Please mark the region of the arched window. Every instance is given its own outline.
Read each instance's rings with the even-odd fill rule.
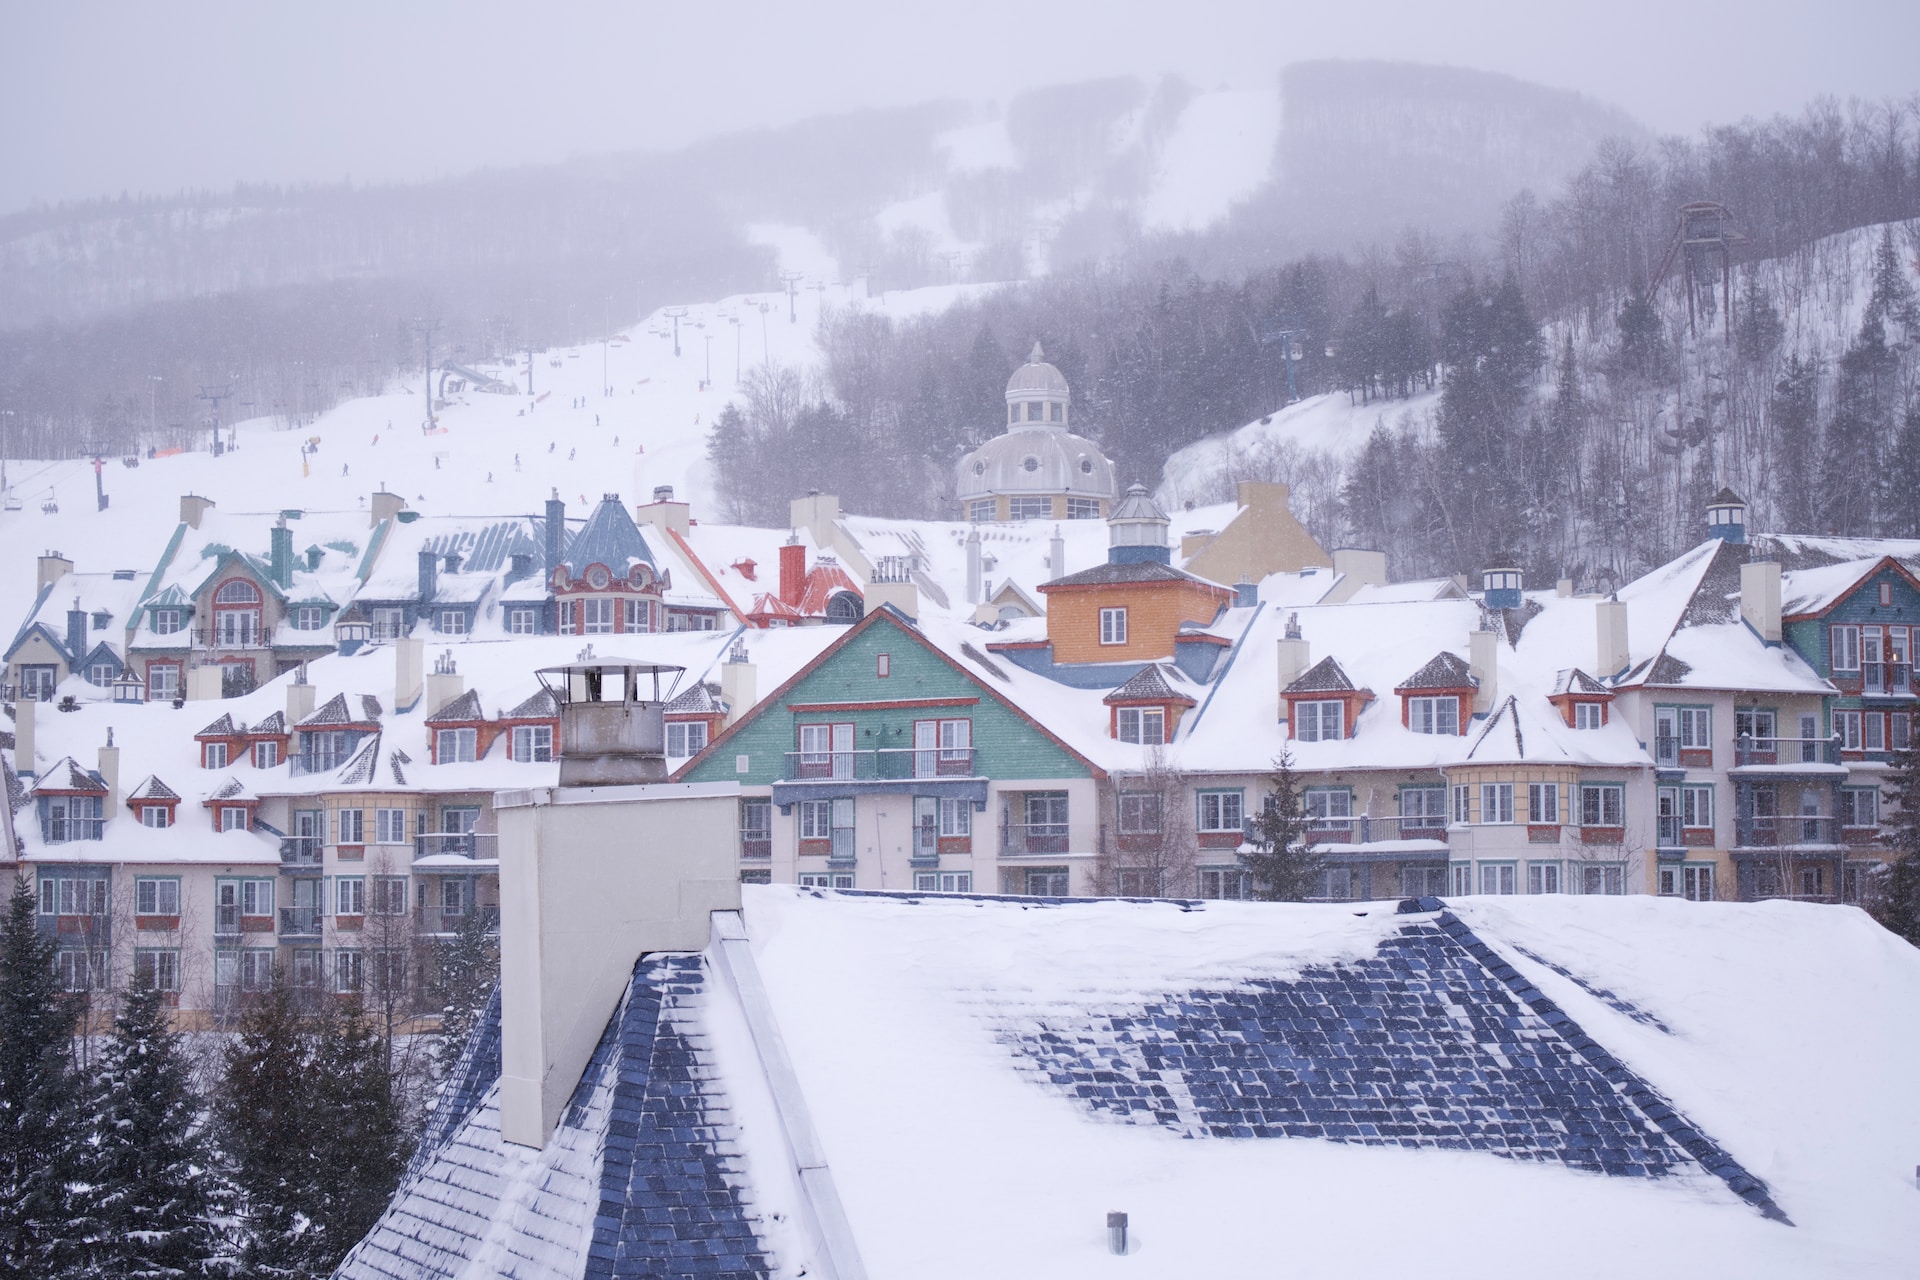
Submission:
[[[224,583],[218,588],[215,598],[215,604],[251,605],[260,603],[260,596],[256,587],[250,582],[244,579],[233,579]]]
[[[259,590],[253,583],[244,579],[231,579],[221,584],[214,596],[214,645],[221,648],[250,648],[259,644],[262,637],[262,628]]]
[[[829,599],[826,616],[828,623],[855,623],[863,616],[863,603],[860,596],[850,591],[843,591],[836,594]]]

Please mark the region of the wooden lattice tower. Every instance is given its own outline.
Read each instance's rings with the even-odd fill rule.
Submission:
[[[1674,236],[1648,291],[1655,294],[1679,265],[1680,282],[1686,296],[1690,335],[1696,331],[1698,313],[1712,303],[1714,291],[1718,285],[1725,332],[1731,340],[1734,302],[1731,285],[1731,266],[1735,248],[1748,238],[1735,229],[1730,211],[1718,202],[1700,201],[1681,206]]]

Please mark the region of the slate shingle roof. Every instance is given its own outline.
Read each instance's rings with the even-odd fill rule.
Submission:
[[[1442,650],[1398,687],[1396,692],[1427,689],[1458,689],[1476,687],[1468,662],[1453,653]]]
[[[486,719],[479,692],[470,689],[427,717],[425,723],[430,724],[479,721]]]
[[[1194,700],[1174,688],[1174,681],[1186,683],[1177,676],[1170,680],[1168,672],[1159,664],[1148,664],[1127,681],[1104,697],[1103,702],[1111,704],[1128,701],[1180,702],[1190,706],[1195,705]]]
[[[228,777],[222,785],[210,794],[209,800],[253,800],[257,798],[236,778]]]
[[[285,715],[283,711],[276,710],[267,717],[253,725],[249,732],[256,735],[275,734],[283,734],[287,732]]]
[[[180,800],[179,795],[154,775],[150,775],[129,795],[128,800]]]
[[[70,755],[54,763],[37,779],[33,789],[34,794],[57,792],[74,792],[105,795],[109,790],[103,778],[97,772],[83,768]]]
[[[1285,688],[1284,693],[1356,692],[1356,687],[1333,656],[1328,656],[1310,668]]]
[[[244,724],[237,728],[232,716],[228,712],[198,732],[195,737],[231,737],[244,732]]]
[[[378,732],[370,736],[340,770],[337,781],[344,785],[362,785],[372,783],[377,777],[377,767],[381,737]]]
[[[699,682],[669,701],[663,711],[667,714],[717,714],[725,711],[725,707],[719,698],[717,689],[705,682]]]
[[[1579,668],[1562,669],[1557,674],[1552,696],[1573,695],[1608,695],[1611,691],[1603,684]]]
[[[1045,592],[1056,588],[1089,585],[1129,584],[1160,582],[1193,582],[1208,586],[1215,585],[1155,560],[1117,564],[1101,564],[1040,585],[1039,590]]]
[[[357,723],[351,718],[345,694],[337,694],[324,704],[299,722],[296,727],[302,729],[333,726]]]
[[[557,698],[549,689],[543,688],[507,712],[502,718],[507,719],[557,718],[559,714],[559,704]]]
[[[656,565],[652,554],[634,521],[616,497],[608,494],[598,505],[580,530],[570,539],[562,560],[570,576],[578,577],[591,564],[598,563],[607,566],[616,577],[625,575],[634,560]]]

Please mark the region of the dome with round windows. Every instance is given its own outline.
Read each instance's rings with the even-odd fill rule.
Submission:
[[[1007,431],[967,454],[957,466],[956,495],[969,522],[1038,518],[1049,519],[1104,518],[1118,494],[1115,468],[1096,444],[1067,430],[1071,389],[1057,367],[1047,363],[1037,342],[1026,364],[1016,370],[1006,385]]]

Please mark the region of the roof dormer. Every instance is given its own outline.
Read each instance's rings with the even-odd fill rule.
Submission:
[[[1448,736],[1464,735],[1471,714],[1473,699],[1479,683],[1472,674],[1468,662],[1452,652],[1441,651],[1394,691],[1402,700],[1402,724],[1414,733]]]
[[[1548,700],[1554,705],[1567,725],[1576,729],[1592,729],[1604,727],[1610,719],[1610,706],[1615,694],[1598,680],[1578,668],[1561,670]]]
[[[1307,670],[1282,690],[1282,698],[1288,709],[1289,738],[1300,741],[1325,741],[1352,737],[1358,716],[1376,696],[1369,690],[1356,687],[1335,659],[1329,656]]]

